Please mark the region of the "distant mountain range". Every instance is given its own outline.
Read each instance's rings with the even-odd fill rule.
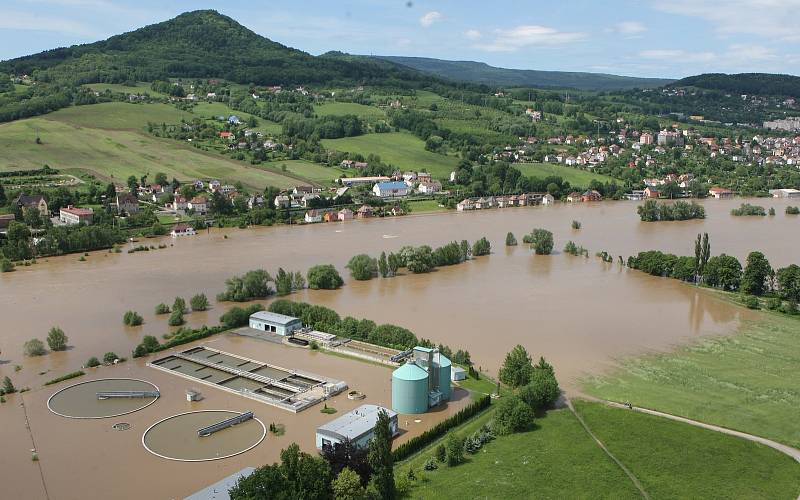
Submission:
[[[462,81],[504,87],[536,87],[569,88],[584,90],[622,90],[634,88],[652,88],[659,87],[672,83],[673,79],[631,77],[599,73],[530,70],[499,68],[481,62],[467,61],[453,61],[420,57],[388,56],[366,56],[391,62],[451,80]]]
[[[708,90],[715,90],[737,94],[774,95],[800,97],[800,77],[791,75],[779,74],[755,73],[727,74],[719,73],[711,73],[687,77],[674,82],[669,86],[680,87],[690,86]]]

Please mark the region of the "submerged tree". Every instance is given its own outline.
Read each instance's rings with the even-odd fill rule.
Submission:
[[[508,231],[505,242],[506,246],[515,246],[518,244],[516,239],[513,233]]]

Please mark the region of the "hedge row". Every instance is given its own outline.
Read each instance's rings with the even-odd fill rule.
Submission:
[[[45,386],[47,386],[61,382],[67,380],[81,376],[85,375],[85,372],[81,371],[76,371],[57,378],[51,380],[44,383]]]
[[[451,417],[441,422],[430,429],[397,447],[392,453],[394,462],[402,461],[442,436],[451,429],[467,421],[491,405],[491,399],[489,395],[484,395]]]

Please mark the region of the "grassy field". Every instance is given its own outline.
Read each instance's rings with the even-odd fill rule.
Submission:
[[[537,420],[536,428],[532,431],[497,438],[475,455],[467,455],[467,463],[451,468],[441,463],[439,470],[421,472],[425,461],[431,456],[438,442],[406,461],[395,465],[396,476],[406,475],[409,468],[413,468],[417,476],[424,475],[424,479],[414,480],[411,492],[412,498],[441,498],[444,491],[447,498],[497,498],[501,491],[503,498],[613,498],[618,499],[639,498],[638,492],[626,476],[591,439],[568,410],[550,411],[546,417]],[[491,418],[490,410],[455,431],[461,435],[469,435]]]
[[[88,172],[101,178],[123,184],[129,175],[141,176],[146,173],[153,175],[159,171],[182,180],[215,178],[229,182],[240,180],[247,186],[260,190],[269,184],[281,187],[287,187],[297,184],[297,180],[266,170],[253,167],[246,163],[231,160],[216,154],[206,153],[177,141],[152,137],[143,132],[77,127],[61,121],[41,118],[33,118],[0,125],[0,171],[41,168],[44,163],[54,168]],[[37,131],[42,140],[42,144],[35,144]]]
[[[396,133],[370,134],[339,139],[326,139],[321,141],[325,149],[361,154],[365,156],[372,154],[379,155],[382,161],[393,165],[402,170],[412,170],[417,171],[426,170],[431,173],[437,178],[447,178],[458,162],[456,157],[437,154],[425,150],[423,141],[408,133],[398,132]]]
[[[234,110],[228,107],[225,103],[219,102],[200,102],[193,107],[194,117],[209,119],[218,116],[225,116],[226,118],[231,115],[236,115],[244,122],[254,115],[243,112]],[[259,117],[255,117],[259,125],[252,129],[273,135],[280,133],[282,128],[280,124]]]
[[[614,180],[613,178],[605,175],[583,170],[576,168],[558,164],[542,163],[528,163],[524,164],[514,164],[513,166],[518,169],[526,176],[544,178],[550,176],[557,176],[567,181],[573,186],[588,187],[589,183],[594,179],[603,182],[610,182]]]
[[[730,436],[657,417],[594,403],[574,401],[576,410],[595,434],[621,462],[625,464],[640,481],[645,491],[653,498],[690,498],[795,499],[800,491],[800,465],[791,458],[768,447]]]
[[[97,92],[103,92],[107,90],[116,93],[122,93],[129,94],[133,93],[144,94],[146,93],[152,97],[166,97],[164,94],[151,90],[151,84],[147,82],[137,82],[134,86],[130,86],[122,84],[117,84],[97,83],[87,84],[83,86]]]
[[[181,111],[168,104],[154,104],[118,102],[110,102],[91,105],[68,107],[46,115],[45,119],[58,121],[81,127],[104,129],[144,131],[148,122],[173,124],[180,123],[181,119],[191,120],[194,116],[190,112]]]
[[[763,313],[763,319],[741,325],[739,333],[731,336],[703,340],[674,352],[625,360],[617,371],[607,375],[584,380],[584,390],[589,394],[613,401],[629,401],[635,405],[659,410],[773,439],[800,448],[800,420],[798,414],[800,397],[800,320]]]
[[[387,117],[385,111],[377,107],[355,103],[341,102],[330,102],[314,107],[316,114],[320,116],[339,115],[353,114],[367,120],[380,119]]]
[[[425,213],[445,211],[448,209],[439,206],[440,201],[436,200],[426,200],[414,201],[410,200],[408,203],[412,213]]]
[[[324,185],[332,182],[343,175],[347,175],[345,170],[335,167],[327,167],[319,164],[304,160],[286,160],[262,163],[261,166],[271,169],[277,172],[281,172],[284,165],[286,166],[286,172]]]

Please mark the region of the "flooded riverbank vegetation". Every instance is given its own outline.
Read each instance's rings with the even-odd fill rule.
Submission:
[[[665,202],[659,202],[653,199],[648,199],[644,203],[636,208],[642,222],[671,221],[679,221],[705,218],[705,210],[703,206],[693,202],[677,201],[673,204],[669,204]]]

